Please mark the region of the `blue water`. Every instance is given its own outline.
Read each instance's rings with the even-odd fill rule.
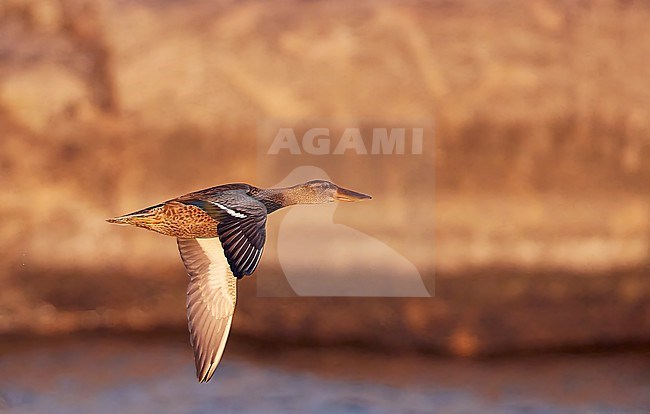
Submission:
[[[213,380],[207,384],[198,384],[195,380],[190,348],[180,341],[96,338],[61,341],[54,343],[21,343],[2,348],[0,355],[0,412],[5,413],[270,413],[367,413],[371,414],[418,413],[642,413],[650,412],[650,358],[646,355],[564,356],[484,362],[405,357],[331,350],[273,350],[261,346],[245,352],[228,351]]]

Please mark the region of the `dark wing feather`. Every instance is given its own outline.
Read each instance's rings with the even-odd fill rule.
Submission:
[[[244,191],[224,191],[218,194],[212,194],[209,200],[185,199],[178,199],[183,203],[195,205],[203,209],[218,222],[217,230],[224,252],[234,276],[240,278],[253,273],[259,262],[264,248],[266,233],[265,229],[267,210],[263,203],[251,197]]]
[[[266,216],[260,217],[255,216],[245,219],[228,219],[220,222],[217,227],[217,230],[229,264],[234,274],[237,278],[252,274],[256,268],[260,260],[264,246],[266,233],[265,228]]]

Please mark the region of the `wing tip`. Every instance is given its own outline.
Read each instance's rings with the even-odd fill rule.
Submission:
[[[202,384],[206,384],[210,381],[211,377],[203,376],[204,377],[198,376],[197,375],[198,383]]]
[[[215,362],[208,364],[207,367],[202,367],[198,369],[197,370],[197,378],[199,383],[207,383],[211,380],[213,376],[216,371],[216,368],[218,364],[219,363],[215,361]]]

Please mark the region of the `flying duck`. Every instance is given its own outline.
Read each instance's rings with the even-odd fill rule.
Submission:
[[[190,193],[135,212],[106,220],[111,223],[133,225],[176,238],[180,254],[190,279],[187,291],[186,305],[191,344],[193,349],[198,382],[206,382],[211,379],[222,356],[231,325],[236,302],[237,280],[254,272],[260,260],[265,244],[267,215],[284,207],[299,204],[317,204],[338,201],[354,202],[372,198],[370,196],[340,187],[326,180],[314,180],[291,187],[263,189],[242,183],[222,185]]]

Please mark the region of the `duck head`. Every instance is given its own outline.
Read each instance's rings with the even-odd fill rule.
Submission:
[[[294,197],[297,204],[312,204],[327,203],[335,201],[354,202],[360,201],[373,198],[371,196],[351,190],[340,187],[330,181],[324,180],[313,180],[293,187],[291,192]]]

